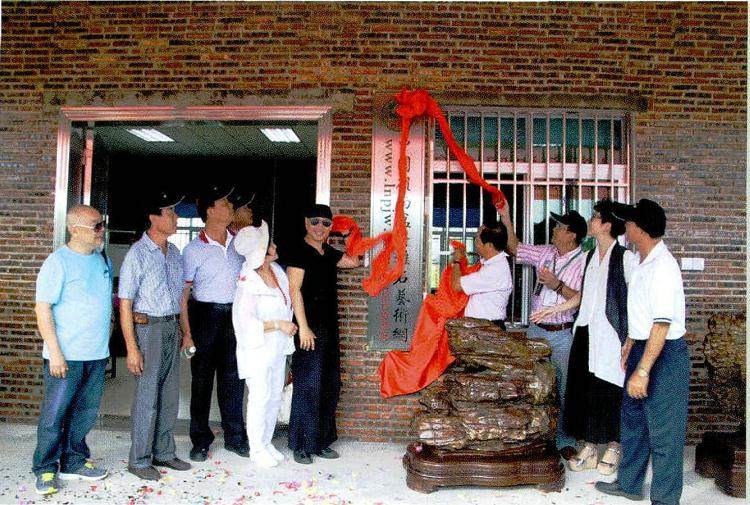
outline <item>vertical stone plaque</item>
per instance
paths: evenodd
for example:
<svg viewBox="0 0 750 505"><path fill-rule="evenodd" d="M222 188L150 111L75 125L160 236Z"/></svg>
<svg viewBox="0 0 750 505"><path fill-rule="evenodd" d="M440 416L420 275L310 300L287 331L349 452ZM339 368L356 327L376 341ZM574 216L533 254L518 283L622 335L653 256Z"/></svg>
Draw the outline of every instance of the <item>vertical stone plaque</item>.
<svg viewBox="0 0 750 505"><path fill-rule="evenodd" d="M368 298L368 332L370 349L386 350L391 349L405 349L409 347L423 296L423 242L425 146L425 120L417 120L412 123L407 150L407 187L405 197L405 212L408 240L405 269L401 278L381 292L379 296ZM376 107L373 129L372 156L371 237L392 229L398 190L399 177L398 164L400 149L400 136L399 123L392 115L392 110L387 107ZM378 247L371 252L370 258L374 257L382 248Z"/></svg>

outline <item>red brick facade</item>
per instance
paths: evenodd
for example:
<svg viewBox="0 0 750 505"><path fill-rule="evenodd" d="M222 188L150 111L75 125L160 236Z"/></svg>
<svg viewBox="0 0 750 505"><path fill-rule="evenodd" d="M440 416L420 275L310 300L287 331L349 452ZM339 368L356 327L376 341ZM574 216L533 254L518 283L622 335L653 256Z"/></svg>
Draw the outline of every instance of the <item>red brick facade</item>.
<svg viewBox="0 0 750 505"><path fill-rule="evenodd" d="M709 405L704 386L705 369L696 351L697 339L705 333L706 314L719 309L742 310L746 302L746 64L747 8L745 3L510 4L490 3L298 3L5 3L2 10L2 55L0 61L0 210L4 228L0 251L0 419L34 418L41 398L40 339L36 332L32 310L36 270L51 249L57 130L60 105L98 105L169 104L214 105L254 103L304 104L307 99L336 101L341 104L333 116L331 203L335 210L355 216L363 224L369 223L371 131L374 97L406 86L427 88L447 104L482 103L500 106L516 105L606 107L607 103L643 103L635 118L635 198L650 196L665 205L669 220L667 241L676 256L706 257L705 272L684 272L689 318L689 337L694 353L690 416L690 438L729 421ZM383 401L379 396L376 369L383 354L367 350L366 298L358 286L359 274L341 278L344 386L339 413L341 434L369 440L405 440L415 403L412 397Z"/></svg>

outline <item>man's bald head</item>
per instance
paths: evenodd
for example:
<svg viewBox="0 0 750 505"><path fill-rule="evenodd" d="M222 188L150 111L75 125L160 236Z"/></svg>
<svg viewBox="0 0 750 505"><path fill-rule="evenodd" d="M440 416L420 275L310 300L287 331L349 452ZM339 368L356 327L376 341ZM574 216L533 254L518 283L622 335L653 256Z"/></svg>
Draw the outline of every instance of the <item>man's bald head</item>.
<svg viewBox="0 0 750 505"><path fill-rule="evenodd" d="M101 215L97 209L87 205L75 205L69 209L66 215L66 223L68 227L75 225L79 225L90 226L101 221Z"/></svg>
<svg viewBox="0 0 750 505"><path fill-rule="evenodd" d="M85 205L76 205L69 209L66 216L67 228L70 234L70 241L68 245L78 252L89 252L101 246L104 240L104 227L96 225L102 221L102 216L95 208Z"/></svg>

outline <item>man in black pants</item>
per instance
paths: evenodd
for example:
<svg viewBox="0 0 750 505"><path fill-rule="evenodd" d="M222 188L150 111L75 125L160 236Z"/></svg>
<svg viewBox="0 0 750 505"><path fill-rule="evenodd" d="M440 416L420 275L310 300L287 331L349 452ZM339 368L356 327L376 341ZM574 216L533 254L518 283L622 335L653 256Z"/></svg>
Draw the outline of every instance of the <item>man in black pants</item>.
<svg viewBox="0 0 750 505"><path fill-rule="evenodd" d="M232 243L233 235L226 230L234 217L234 209L229 199L233 188L213 183L197 199L198 213L205 223L205 227L196 238L187 245L183 252L183 265L185 284L181 303L187 305L192 290L193 299L189 303L189 322L182 331L193 341L197 351L191 362L192 379L190 413L190 435L193 446L189 457L194 461L205 461L214 436L209 426L209 417L214 375L217 379L217 396L221 417L225 448L243 457L249 457L248 441L243 416L244 381L239 379L236 360L236 342L232 322L232 306L236 285L243 259L235 250Z"/></svg>

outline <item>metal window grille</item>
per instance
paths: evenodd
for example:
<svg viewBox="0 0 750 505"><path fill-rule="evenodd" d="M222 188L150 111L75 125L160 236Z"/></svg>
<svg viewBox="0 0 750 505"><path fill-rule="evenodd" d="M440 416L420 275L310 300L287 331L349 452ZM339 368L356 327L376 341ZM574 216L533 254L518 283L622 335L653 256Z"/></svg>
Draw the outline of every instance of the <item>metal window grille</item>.
<svg viewBox="0 0 750 505"><path fill-rule="evenodd" d="M477 169L488 182L498 185L508 198L517 234L526 243L547 244L551 236L549 213L575 209L588 219L595 201L607 197L617 201L628 201L630 188L631 138L628 115L624 112L596 110L530 109L445 107L445 112L456 140L476 162ZM430 130L429 165L430 204L427 287L433 291L437 286L440 274L448 265L451 240L459 240L467 244L467 251L474 251L473 237L487 216L498 216L490 200L479 187L468 182L458 162L452 159L440 130L433 125ZM508 312L509 321L524 324L528 323L529 295L534 275L531 268L513 264L514 289Z"/></svg>
<svg viewBox="0 0 750 505"><path fill-rule="evenodd" d="M197 218L178 218L177 229L176 233L168 237L168 241L176 245L181 252L188 243L193 240L194 237L197 236L204 227L204 223L201 219L196 217Z"/></svg>

